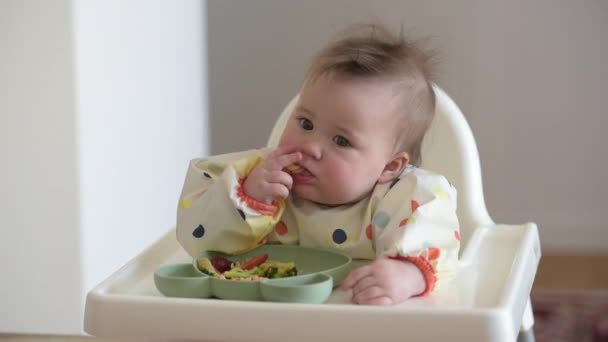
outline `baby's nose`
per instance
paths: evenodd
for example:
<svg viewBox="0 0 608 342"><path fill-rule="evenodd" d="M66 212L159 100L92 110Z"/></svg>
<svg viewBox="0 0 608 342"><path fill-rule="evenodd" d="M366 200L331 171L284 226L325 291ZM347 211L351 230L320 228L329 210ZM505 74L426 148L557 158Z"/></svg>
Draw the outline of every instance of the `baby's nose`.
<svg viewBox="0 0 608 342"><path fill-rule="evenodd" d="M321 146L317 143L311 142L305 142L301 147L301 151L304 155L304 158L309 157L316 160L320 160L322 156L322 150Z"/></svg>

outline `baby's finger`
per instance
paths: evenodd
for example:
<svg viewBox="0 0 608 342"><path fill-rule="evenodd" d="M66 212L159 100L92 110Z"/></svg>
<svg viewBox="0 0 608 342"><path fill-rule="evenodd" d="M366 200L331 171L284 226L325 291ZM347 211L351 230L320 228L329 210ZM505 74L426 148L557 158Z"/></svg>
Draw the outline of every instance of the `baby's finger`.
<svg viewBox="0 0 608 342"><path fill-rule="evenodd" d="M277 148L267 155L266 159L276 158L277 157L286 154L292 153L297 151L297 147L295 146L278 146Z"/></svg>
<svg viewBox="0 0 608 342"><path fill-rule="evenodd" d="M270 159L275 158L285 153L286 153L285 148L286 147L283 147L279 146L268 154L265 159Z"/></svg>
<svg viewBox="0 0 608 342"><path fill-rule="evenodd" d="M361 279L371 275L372 271L372 267L369 265L357 268L353 271L345 278L340 287L343 290L347 290L353 288L356 283Z"/></svg>
<svg viewBox="0 0 608 342"><path fill-rule="evenodd" d="M301 152L292 152L294 153L284 154L277 157L272 160L273 164L272 163L272 168L276 170L280 170L287 166L296 162L300 161L303 157Z"/></svg>
<svg viewBox="0 0 608 342"><path fill-rule="evenodd" d="M377 285L377 281L375 277L370 275L359 280L354 286L352 291L354 296L355 295L365 290L370 287Z"/></svg>
<svg viewBox="0 0 608 342"><path fill-rule="evenodd" d="M357 294L353 295L352 300L353 303L358 304L368 304L370 300L381 297L386 296L385 292L381 287L377 286L372 286L361 292Z"/></svg>
<svg viewBox="0 0 608 342"><path fill-rule="evenodd" d="M283 171L277 170L273 170L275 171L271 171L268 177L268 182L271 183L278 183L283 185L289 189L291 189L293 183L293 179L290 175Z"/></svg>
<svg viewBox="0 0 608 342"><path fill-rule="evenodd" d="M394 302L390 297L386 296L379 296L381 297L377 297L370 299L362 301L364 302L359 303L357 304L366 305L389 306L390 306L394 304Z"/></svg>

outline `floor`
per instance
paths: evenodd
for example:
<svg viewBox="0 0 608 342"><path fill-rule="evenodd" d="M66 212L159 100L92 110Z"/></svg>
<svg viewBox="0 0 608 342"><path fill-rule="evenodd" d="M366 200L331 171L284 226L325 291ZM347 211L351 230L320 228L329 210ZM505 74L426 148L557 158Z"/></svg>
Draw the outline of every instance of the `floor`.
<svg viewBox="0 0 608 342"><path fill-rule="evenodd" d="M583 290L594 289L608 289L608 265L608 255L543 255L540 262L535 281L534 287L540 288L561 289L579 289Z"/></svg>
<svg viewBox="0 0 608 342"><path fill-rule="evenodd" d="M608 290L608 272L606 272L608 261L608 255L555 255L549 254L542 257L537 273L534 286L536 288L565 289L596 290ZM6 342L10 341L21 342L39 342L44 341L57 342L64 341L71 342L94 341L102 341L114 342L122 340L106 339L101 339L85 337L52 336L10 335L0 335L0 342Z"/></svg>

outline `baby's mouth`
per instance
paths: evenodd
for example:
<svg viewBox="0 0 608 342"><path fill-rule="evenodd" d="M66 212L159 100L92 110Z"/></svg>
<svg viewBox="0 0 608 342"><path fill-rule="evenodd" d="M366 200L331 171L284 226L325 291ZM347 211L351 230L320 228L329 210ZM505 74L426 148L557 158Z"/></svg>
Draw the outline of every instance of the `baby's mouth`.
<svg viewBox="0 0 608 342"><path fill-rule="evenodd" d="M287 167L286 168L287 172L292 176L294 183L299 184L305 183L311 180L314 176L309 170L302 166L298 164L292 164Z"/></svg>

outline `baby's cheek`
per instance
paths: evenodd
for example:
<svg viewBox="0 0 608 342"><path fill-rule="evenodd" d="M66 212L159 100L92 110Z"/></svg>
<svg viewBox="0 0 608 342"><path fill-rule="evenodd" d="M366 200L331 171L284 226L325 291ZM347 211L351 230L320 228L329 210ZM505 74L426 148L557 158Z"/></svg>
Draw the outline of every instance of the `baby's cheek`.
<svg viewBox="0 0 608 342"><path fill-rule="evenodd" d="M283 147L292 146L293 144L288 137L283 136L279 141L278 146L279 147Z"/></svg>
<svg viewBox="0 0 608 342"><path fill-rule="evenodd" d="M301 143L300 139L301 137L301 130L295 120L290 119L287 123L279 140L279 147L286 147L299 146Z"/></svg>
<svg viewBox="0 0 608 342"><path fill-rule="evenodd" d="M294 145L295 143L294 139L292 138L293 134L291 134L291 127L288 125L285 129L279 140L278 146L281 147Z"/></svg>
<svg viewBox="0 0 608 342"><path fill-rule="evenodd" d="M328 163L326 170L328 177L334 185L338 186L342 186L350 184L353 180L352 179L352 173L348 166L343 163L335 162L333 163Z"/></svg>
<svg viewBox="0 0 608 342"><path fill-rule="evenodd" d="M375 183L376 179L372 179L367 168L363 165L358 165L351 163L337 163L327 171L332 173L332 181L344 196L357 198L363 193L367 192L372 188Z"/></svg>

